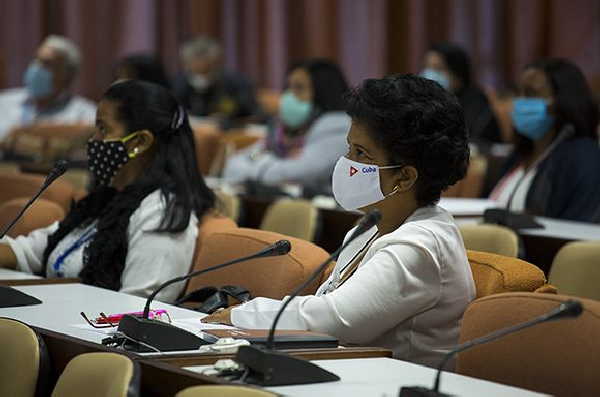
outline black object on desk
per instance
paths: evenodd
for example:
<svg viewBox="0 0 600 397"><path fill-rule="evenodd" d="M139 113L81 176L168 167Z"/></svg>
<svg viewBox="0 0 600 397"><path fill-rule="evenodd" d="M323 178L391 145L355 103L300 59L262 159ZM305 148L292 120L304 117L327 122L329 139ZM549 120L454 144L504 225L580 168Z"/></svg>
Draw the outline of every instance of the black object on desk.
<svg viewBox="0 0 600 397"><path fill-rule="evenodd" d="M486 210L483 215L484 223L498 224L510 228L514 230L544 228L542 224L538 223L532 215L512 212L504 208L492 208Z"/></svg>
<svg viewBox="0 0 600 397"><path fill-rule="evenodd" d="M10 287L4 286L0 286L0 308L4 308L24 306L38 304L42 303L42 301L30 295L24 293L16 289Z"/></svg>

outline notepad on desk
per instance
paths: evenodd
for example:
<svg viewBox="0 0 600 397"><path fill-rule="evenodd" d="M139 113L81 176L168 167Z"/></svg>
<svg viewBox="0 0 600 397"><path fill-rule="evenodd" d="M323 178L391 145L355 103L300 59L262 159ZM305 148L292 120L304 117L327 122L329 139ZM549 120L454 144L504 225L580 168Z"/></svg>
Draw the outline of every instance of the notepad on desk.
<svg viewBox="0 0 600 397"><path fill-rule="evenodd" d="M338 347L338 340L331 336L324 334L310 331L298 330L279 330L275 332L274 339L275 347L279 349L328 348L334 348ZM211 329L202 331L218 338L225 338L244 339L253 344L265 344L268 338L269 330L263 329Z"/></svg>

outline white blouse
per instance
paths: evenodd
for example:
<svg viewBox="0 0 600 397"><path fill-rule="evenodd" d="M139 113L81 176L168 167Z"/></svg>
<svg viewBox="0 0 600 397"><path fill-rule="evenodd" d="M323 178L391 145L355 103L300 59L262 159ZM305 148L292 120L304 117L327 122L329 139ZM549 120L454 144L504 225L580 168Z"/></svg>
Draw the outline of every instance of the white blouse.
<svg viewBox="0 0 600 397"><path fill-rule="evenodd" d="M505 208L511 198L513 195L509 210L520 212L525 210L527 195L537 172L537 168L533 168L527 171L525 176L524 166L519 166L503 177L496 186L489 197Z"/></svg>
<svg viewBox="0 0 600 397"><path fill-rule="evenodd" d="M457 344L462 315L467 306L475 297L475 287L461 235L451 215L439 206L418 208L396 231L377 238L371 244L354 274L338 287L349 263L377 231L375 227L355 240L342 252L330 277L318 290L316 295L299 297L293 300L280 318L278 327L282 329L302 329L326 333L334 336L344 343L386 347L394 351L394 357L430 366L437 365L444 354ZM231 321L236 326L246 328L269 328L282 301L265 298L256 298L231 310Z"/></svg>
<svg viewBox="0 0 600 397"><path fill-rule="evenodd" d="M157 190L146 197L135 212L131 215L127 235L129 243L125 266L121 278L121 292L146 297L162 283L172 278L184 275L189 272L194 253L198 231L196 215L192 213L187 230L176 234L151 232L160 225L166 208L161 191ZM17 270L30 273L41 272L44 251L47 245L48 236L58 229L58 221L47 227L36 230L25 236L19 236L15 238L6 237L0 242L9 244L17 259ZM59 242L48 258L47 277L62 277L77 277L82 268L84 250L91 240L85 242L71 252L56 270L55 264L59 258L87 233L94 233L95 223L86 227L73 230ZM158 294L157 299L166 302L173 302L183 289L185 283L178 283L166 288Z"/></svg>

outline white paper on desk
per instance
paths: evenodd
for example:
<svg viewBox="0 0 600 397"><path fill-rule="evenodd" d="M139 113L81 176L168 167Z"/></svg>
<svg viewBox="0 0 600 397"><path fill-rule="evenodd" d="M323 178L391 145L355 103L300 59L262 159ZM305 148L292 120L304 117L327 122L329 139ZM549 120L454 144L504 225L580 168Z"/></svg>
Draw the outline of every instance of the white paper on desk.
<svg viewBox="0 0 600 397"><path fill-rule="evenodd" d="M183 319L179 318L172 321L173 325L187 330L191 332L196 333L199 331L217 329L234 329L235 327L230 326L226 325L209 323L202 323L199 318L185 318Z"/></svg>

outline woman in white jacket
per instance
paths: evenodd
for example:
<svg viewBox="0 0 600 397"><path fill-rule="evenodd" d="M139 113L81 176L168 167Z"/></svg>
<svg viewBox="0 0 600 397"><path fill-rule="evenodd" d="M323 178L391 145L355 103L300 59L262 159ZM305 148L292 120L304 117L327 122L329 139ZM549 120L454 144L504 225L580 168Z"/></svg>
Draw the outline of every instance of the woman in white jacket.
<svg viewBox="0 0 600 397"><path fill-rule="evenodd" d="M88 167L93 179L93 187L88 195L74 205L63 221L14 239L7 237L0 242L0 266L50 277L79 277L84 283L146 297L163 282L189 272L198 234L197 221L213 211L215 197L198 172L192 132L184 110L165 88L152 83L130 80L111 85L100 101L96 118L97 132L88 143ZM161 292L157 298L168 302L176 299L183 286L176 285Z"/></svg>
<svg viewBox="0 0 600 397"><path fill-rule="evenodd" d="M469 159L468 139L462 110L456 99L435 82L411 75L367 80L348 96L348 113L352 118L352 126L348 135L349 150L345 157L340 157L333 174L333 193L339 204L346 209L367 211L376 208L383 214L380 222L353 242L342 252L330 277L318 289L315 295L297 297L285 310L279 322L282 329L304 329L322 332L338 337L343 343L386 347L394 351L394 357L427 365L435 365L458 341L460 320L467 305L475 296L475 287L461 236L450 214L436 205L443 190L464 177ZM212 315L202 320L228 323L245 328L268 328L283 301L257 298L247 303Z"/></svg>

